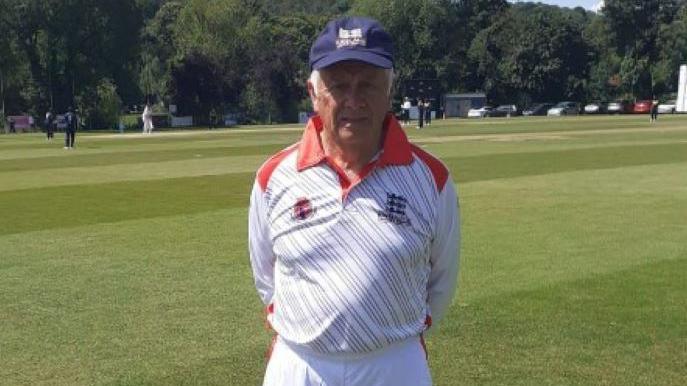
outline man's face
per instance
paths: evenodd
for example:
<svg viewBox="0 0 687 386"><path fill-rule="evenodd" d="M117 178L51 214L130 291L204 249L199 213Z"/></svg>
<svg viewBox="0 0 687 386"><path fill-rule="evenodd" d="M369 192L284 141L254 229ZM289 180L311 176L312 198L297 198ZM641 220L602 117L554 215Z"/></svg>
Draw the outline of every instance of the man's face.
<svg viewBox="0 0 687 386"><path fill-rule="evenodd" d="M309 83L309 89L314 108L322 120L325 131L338 143L344 145L377 145L380 141L383 122L386 114L390 107L388 78L385 70L368 64L352 61L344 61L320 70L321 82L318 83L316 93L313 93L313 86Z"/></svg>

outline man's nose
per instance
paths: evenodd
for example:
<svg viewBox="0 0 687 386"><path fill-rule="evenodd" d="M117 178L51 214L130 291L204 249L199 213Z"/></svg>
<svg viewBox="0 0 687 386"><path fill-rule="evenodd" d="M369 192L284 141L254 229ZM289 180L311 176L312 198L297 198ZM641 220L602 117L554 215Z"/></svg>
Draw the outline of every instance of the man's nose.
<svg viewBox="0 0 687 386"><path fill-rule="evenodd" d="M347 91L345 97L345 103L346 107L358 108L366 106L366 98L365 93L362 87L352 86Z"/></svg>

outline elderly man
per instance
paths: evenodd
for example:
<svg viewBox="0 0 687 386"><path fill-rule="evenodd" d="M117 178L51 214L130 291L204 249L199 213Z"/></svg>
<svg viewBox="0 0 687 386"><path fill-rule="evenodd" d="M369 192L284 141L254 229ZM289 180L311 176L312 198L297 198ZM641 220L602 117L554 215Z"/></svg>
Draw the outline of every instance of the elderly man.
<svg viewBox="0 0 687 386"><path fill-rule="evenodd" d="M348 17L331 21L312 46L310 56L311 75L307 85L316 113L307 124L301 141L274 155L259 169L252 192L249 214L249 244L252 268L258 293L266 306L268 323L276 333L263 385L431 385L431 381L422 334L445 313L455 292L458 270L459 221L456 191L447 169L440 161L410 142L389 108L393 73L392 40L379 23L368 18Z"/></svg>

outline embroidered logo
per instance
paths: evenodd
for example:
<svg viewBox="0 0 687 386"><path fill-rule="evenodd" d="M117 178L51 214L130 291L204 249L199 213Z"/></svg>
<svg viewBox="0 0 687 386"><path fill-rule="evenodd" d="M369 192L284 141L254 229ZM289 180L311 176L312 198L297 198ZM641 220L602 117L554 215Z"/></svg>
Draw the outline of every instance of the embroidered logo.
<svg viewBox="0 0 687 386"><path fill-rule="evenodd" d="M407 199L401 195L391 193L387 193L387 199L384 211L378 211L378 218L383 221L390 222L399 225L410 225L411 223L406 214Z"/></svg>
<svg viewBox="0 0 687 386"><path fill-rule="evenodd" d="M343 47L362 46L366 46L366 38L363 36L362 29L358 28L358 29L345 30L347 29L340 28L338 33L338 37L336 40L336 46L338 50Z"/></svg>
<svg viewBox="0 0 687 386"><path fill-rule="evenodd" d="M310 217L314 214L314 210L311 203L309 199L302 197L298 198L293 208L292 218L295 220L304 220Z"/></svg>

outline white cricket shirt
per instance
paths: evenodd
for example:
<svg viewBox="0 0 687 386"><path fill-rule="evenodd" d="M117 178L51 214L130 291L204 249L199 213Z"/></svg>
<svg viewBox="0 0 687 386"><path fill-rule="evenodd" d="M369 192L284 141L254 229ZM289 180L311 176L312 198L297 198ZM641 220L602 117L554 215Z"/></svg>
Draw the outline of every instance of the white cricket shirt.
<svg viewBox="0 0 687 386"><path fill-rule="evenodd" d="M456 191L447 169L440 161L409 142L396 119L390 113L385 120L384 144L379 154L363 171L359 180L350 182L340 169L328 161L320 143L321 121L316 115L309 121L301 141L273 156L259 169L252 192L249 213L249 244L251 264L258 293L270 311L269 322L282 339L324 354L352 354L370 352L421 333L427 328L426 320L440 320L455 294L459 264L459 217Z"/></svg>

